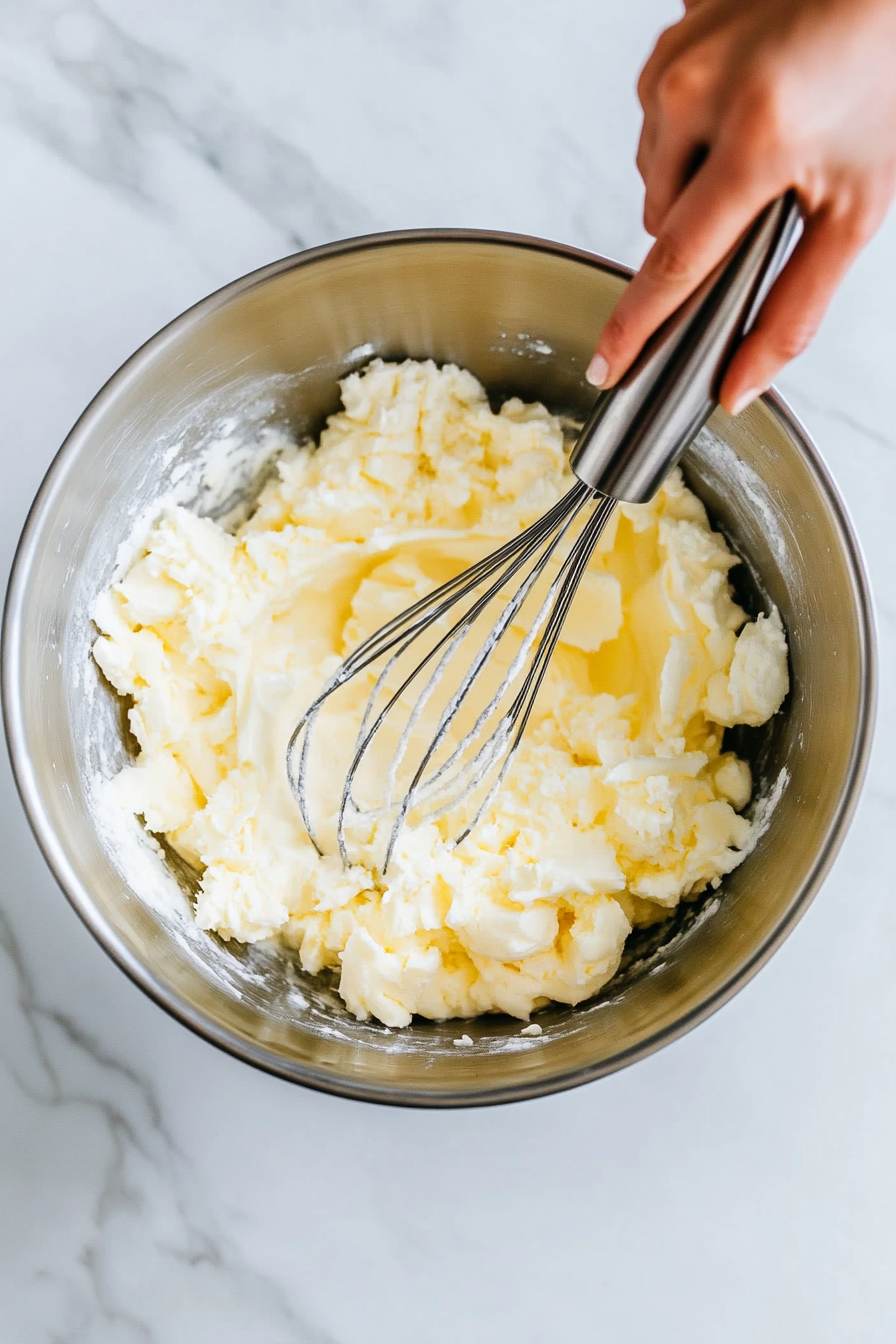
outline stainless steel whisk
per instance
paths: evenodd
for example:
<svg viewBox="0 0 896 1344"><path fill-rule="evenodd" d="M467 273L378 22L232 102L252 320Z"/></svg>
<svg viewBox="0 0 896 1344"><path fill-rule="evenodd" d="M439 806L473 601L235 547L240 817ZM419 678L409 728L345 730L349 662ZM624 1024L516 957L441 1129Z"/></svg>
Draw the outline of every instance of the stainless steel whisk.
<svg viewBox="0 0 896 1344"><path fill-rule="evenodd" d="M500 787L521 738L585 569L617 501L648 502L714 409L720 384L735 350L755 318L799 231L801 216L794 192L789 192L767 206L732 252L653 336L617 387L599 396L569 456L577 482L543 517L498 549L410 606L361 644L330 677L293 732L287 751L288 778L312 841L323 852L312 815L308 784L312 734L322 709L336 693L362 675L375 679L365 703L337 803L335 841L344 865L352 862L351 846L386 844L380 871L385 875L403 827L455 813L458 817L457 844L483 819ZM356 796L361 777L376 801L361 804ZM470 698L475 686L486 703L477 711ZM323 767L330 773L339 769L331 755Z"/></svg>

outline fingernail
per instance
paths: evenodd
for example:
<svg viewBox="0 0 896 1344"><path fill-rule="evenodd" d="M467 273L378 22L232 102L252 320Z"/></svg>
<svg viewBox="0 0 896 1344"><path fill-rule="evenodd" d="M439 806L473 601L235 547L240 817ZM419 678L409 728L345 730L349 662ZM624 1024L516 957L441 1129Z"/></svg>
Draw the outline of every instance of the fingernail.
<svg viewBox="0 0 896 1344"><path fill-rule="evenodd" d="M741 395L735 402L732 408L732 415L737 416L743 412L749 405L761 395L764 390L763 388L752 388Z"/></svg>
<svg viewBox="0 0 896 1344"><path fill-rule="evenodd" d="M592 359L586 371L586 380L596 388L602 387L607 377L609 370L609 366L607 361L601 354L595 354Z"/></svg>

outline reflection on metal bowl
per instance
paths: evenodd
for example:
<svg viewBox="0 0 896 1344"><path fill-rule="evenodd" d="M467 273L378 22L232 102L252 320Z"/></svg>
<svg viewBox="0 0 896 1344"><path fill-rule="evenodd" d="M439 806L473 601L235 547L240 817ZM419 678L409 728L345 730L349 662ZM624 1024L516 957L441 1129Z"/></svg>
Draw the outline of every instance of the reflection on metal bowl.
<svg viewBox="0 0 896 1344"><path fill-rule="evenodd" d="M456 361L481 379L497 403L514 394L581 418L595 395L583 378L594 340L627 278L622 268L569 248L510 235L440 231L363 238L306 252L238 280L178 318L148 343L106 385L75 427L47 475L21 540L8 598L4 636L4 703L15 772L36 835L60 884L95 936L133 979L179 1020L234 1054L283 1077L346 1096L416 1106L478 1105L541 1095L599 1077L643 1057L686 1031L730 998L780 945L817 891L845 833L863 776L874 716L874 635L866 578L849 522L818 454L778 397L767 395L736 422L719 411L684 461L686 476L745 563L734 574L747 609L774 601L784 617L791 651L792 689L784 708L765 730L741 730L734 746L752 761L760 795L776 797L754 852L716 891L681 906L671 921L630 939L622 969L597 999L573 1009L556 1006L540 1012L541 1037L521 1037L519 1021L496 1016L468 1022L416 1022L399 1033L351 1018L326 977L305 977L290 954L268 946L229 946L195 928L188 898L193 875L134 826L118 834L98 802L97 782L116 772L132 752L120 703L92 665L89 608L136 523L179 480L180 500L221 517L251 495L265 466L257 432L266 424L288 424L300 434L315 433L338 404L337 379L376 355ZM197 464L227 450L235 476L200 479Z"/></svg>

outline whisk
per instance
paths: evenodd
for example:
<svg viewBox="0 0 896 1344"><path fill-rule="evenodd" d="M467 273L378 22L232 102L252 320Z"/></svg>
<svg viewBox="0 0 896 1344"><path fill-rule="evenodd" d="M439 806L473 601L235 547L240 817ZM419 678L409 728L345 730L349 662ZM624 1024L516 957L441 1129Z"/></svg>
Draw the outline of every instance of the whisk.
<svg viewBox="0 0 896 1344"><path fill-rule="evenodd" d="M569 463L577 479L566 495L530 527L396 616L355 649L329 678L294 730L287 751L288 778L309 835L321 853L326 844L314 819L309 786L313 733L322 711L338 692L355 693L348 710L333 720L341 732L347 717L352 730L343 779L334 754L339 732L326 734L321 785L336 782L335 843L344 866L365 851L385 876L403 828L450 816L449 831L458 845L488 813L518 747L585 570L617 501L648 502L713 411L723 375L788 255L802 220L795 194L790 191L766 207L731 253L654 335L616 388L600 394L572 449Z"/></svg>

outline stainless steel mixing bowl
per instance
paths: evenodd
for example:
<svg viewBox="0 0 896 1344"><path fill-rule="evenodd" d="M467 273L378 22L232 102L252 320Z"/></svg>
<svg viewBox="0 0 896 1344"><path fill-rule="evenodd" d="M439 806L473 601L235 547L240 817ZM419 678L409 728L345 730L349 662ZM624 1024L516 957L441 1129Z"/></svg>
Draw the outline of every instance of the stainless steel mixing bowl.
<svg viewBox="0 0 896 1344"><path fill-rule="evenodd" d="M501 1017L413 1026L399 1033L349 1017L331 984L308 979L276 948L228 946L195 928L187 898L193 878L138 831L117 833L101 803L102 784L133 754L120 704L92 665L89 605L112 576L118 551L139 515L179 480L180 497L206 512L228 511L220 470L197 477L197 465L229 455L248 491L263 459L258 430L285 421L299 433L315 432L338 403L337 378L376 355L451 360L474 371L497 401L512 393L582 416L594 397L583 376L598 331L627 279L624 269L568 248L508 235L448 231L383 235L323 247L276 263L228 286L176 319L127 362L84 412L48 472L23 533L8 596L4 633L3 683L8 736L22 798L49 865L80 916L122 968L163 1007L216 1045L285 1078L351 1097L420 1106L472 1105L530 1097L592 1080L650 1053L689 1029L731 997L781 944L816 892L839 847L856 801L869 749L874 697L874 629L864 569L842 503L815 449L778 397L767 396L736 421L719 412L686 460L686 473L746 563L739 569L743 601L778 604L789 632L793 690L768 730L743 730L736 745L752 758L761 793L780 792L753 854L715 892L683 907L669 927L635 942L623 971L596 1001L572 1009L553 1006L540 1014L541 1038L520 1037L520 1023Z"/></svg>

